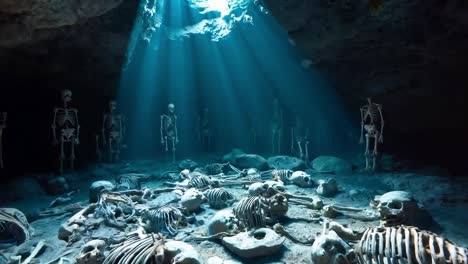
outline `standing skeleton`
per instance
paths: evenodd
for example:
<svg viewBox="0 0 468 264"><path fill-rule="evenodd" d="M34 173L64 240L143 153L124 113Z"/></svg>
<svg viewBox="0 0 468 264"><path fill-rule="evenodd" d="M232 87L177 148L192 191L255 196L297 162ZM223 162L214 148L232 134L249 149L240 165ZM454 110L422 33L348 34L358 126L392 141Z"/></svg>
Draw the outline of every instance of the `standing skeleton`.
<svg viewBox="0 0 468 264"><path fill-rule="evenodd" d="M361 131L360 144L364 143L363 133L365 129L366 147L365 151L366 165L365 170L375 170L376 164L376 158L378 153L377 149L378 143L383 143L383 137L384 121L382 111L382 106L378 104L372 103L371 98L367 98L367 104L360 108L361 116ZM374 138L374 145L372 151L370 151L370 138ZM373 162L371 167L370 162ZM380 124L380 130L379 127L379 122Z"/></svg>
<svg viewBox="0 0 468 264"><path fill-rule="evenodd" d="M211 126L209 121L209 117L208 115L209 113L208 108L204 108L202 114L199 116L198 121L197 130L198 138L201 144L204 151L210 151L213 143L213 135Z"/></svg>
<svg viewBox="0 0 468 264"><path fill-rule="evenodd" d="M283 111L280 106L279 100L275 97L272 102L272 119L270 124L271 132L272 154L280 154L281 150L281 142L283 131Z"/></svg>
<svg viewBox="0 0 468 264"><path fill-rule="evenodd" d="M172 161L175 162L175 157L176 145L179 143L177 125L177 116L175 113L175 105L171 103L168 106L168 113L160 116L160 127L161 143L165 147L165 151L168 152L169 150L168 146L170 141L172 145Z"/></svg>
<svg viewBox="0 0 468 264"><path fill-rule="evenodd" d="M64 89L61 93L63 104L63 108L56 107L54 110L54 114L53 121L51 126L53 134L53 145L58 145L60 142L60 173L63 173L63 162L66 157L64 148L66 144L70 144L71 151L70 152L70 168L73 169L74 168L75 152L75 145L79 145L79 140L80 126L78 118L78 110L74 108L70 108L67 104L71 101L72 93L69 89ZM57 139L57 132L58 130L60 139Z"/></svg>
<svg viewBox="0 0 468 264"><path fill-rule="evenodd" d="M294 156L294 154L298 155L300 159L305 160L303 161L308 162L309 158L308 147L309 143L308 139L309 133L309 129L305 127L303 121L298 117L296 117L296 124L295 126L291 128L291 152Z"/></svg>
<svg viewBox="0 0 468 264"><path fill-rule="evenodd" d="M3 147L2 143L3 131L6 127L7 119L7 112L1 112L0 115L0 169L2 169L4 168L3 155Z"/></svg>
<svg viewBox="0 0 468 264"><path fill-rule="evenodd" d="M117 104L115 100L111 100L109 103L109 113L103 115L102 131L103 145L108 147L109 161L119 161L123 138L125 137L126 131L126 119L124 115L118 114L116 112Z"/></svg>

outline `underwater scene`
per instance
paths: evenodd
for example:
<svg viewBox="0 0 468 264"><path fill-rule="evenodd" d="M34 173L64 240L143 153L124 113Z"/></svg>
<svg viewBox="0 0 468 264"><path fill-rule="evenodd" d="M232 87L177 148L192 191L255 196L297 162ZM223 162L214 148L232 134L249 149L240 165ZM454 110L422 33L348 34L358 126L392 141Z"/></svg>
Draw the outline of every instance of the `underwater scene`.
<svg viewBox="0 0 468 264"><path fill-rule="evenodd" d="M458 16L450 16L452 24L468 10L464 4L426 6L421 1L392 3L382 1L270 0L108 0L62 2L44 0L0 4L0 36L1 75L8 85L1 88L0 103L0 264L147 264L309 263L316 264L468 264L468 178L466 174L467 143L465 89L447 91L446 84L465 88L468 80L448 77L465 62L449 63L448 55L419 49L436 45L449 53L446 43L422 40L433 34L449 34L437 21L457 7ZM440 11L428 27L413 26L408 12L414 12L414 20L433 13ZM456 35L468 29L463 23L453 29Z"/></svg>

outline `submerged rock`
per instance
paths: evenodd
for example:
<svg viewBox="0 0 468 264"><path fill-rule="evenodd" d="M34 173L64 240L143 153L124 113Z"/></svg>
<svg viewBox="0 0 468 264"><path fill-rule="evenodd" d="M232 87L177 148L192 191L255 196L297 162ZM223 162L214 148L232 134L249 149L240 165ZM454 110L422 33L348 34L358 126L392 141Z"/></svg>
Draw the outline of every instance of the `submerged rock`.
<svg viewBox="0 0 468 264"><path fill-rule="evenodd" d="M198 163L190 159L185 159L178 164L178 168L181 170L187 169L191 171L198 167Z"/></svg>
<svg viewBox="0 0 468 264"><path fill-rule="evenodd" d="M332 156L319 156L312 161L312 167L315 171L323 173L348 173L352 172L352 165L348 162L340 158Z"/></svg>
<svg viewBox="0 0 468 264"><path fill-rule="evenodd" d="M240 149L234 148L236 149L232 149L232 151L230 153L226 154L223 156L223 160L224 162L228 162L234 164L236 158L240 155L245 154L245 152Z"/></svg>
<svg viewBox="0 0 468 264"><path fill-rule="evenodd" d="M49 193L53 195L58 195L63 194L69 191L69 185L67 181L64 177L55 177L57 178L53 178L47 181L46 190Z"/></svg>
<svg viewBox="0 0 468 264"><path fill-rule="evenodd" d="M267 161L270 168L278 169L285 169L295 171L300 170L304 170L306 166L305 162L302 160L298 158L290 156L276 156L272 157L269 157Z"/></svg>
<svg viewBox="0 0 468 264"><path fill-rule="evenodd" d="M231 237L225 237L222 239L223 245L227 247L231 251L237 255L244 258L250 258L264 256L268 256L273 254L280 250L283 245L285 238L280 236L274 231L268 228L260 228L252 232L243 232Z"/></svg>
<svg viewBox="0 0 468 264"><path fill-rule="evenodd" d="M234 162L233 165L241 169L250 168L254 168L260 170L267 170L269 167L267 160L261 156L256 154L241 154L236 157Z"/></svg>

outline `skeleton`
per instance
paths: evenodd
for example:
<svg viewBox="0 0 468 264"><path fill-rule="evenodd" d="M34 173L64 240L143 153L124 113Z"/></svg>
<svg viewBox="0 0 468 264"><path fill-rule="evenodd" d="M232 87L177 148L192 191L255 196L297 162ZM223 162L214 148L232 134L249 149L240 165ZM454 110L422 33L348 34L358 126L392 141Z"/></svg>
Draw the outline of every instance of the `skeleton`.
<svg viewBox="0 0 468 264"><path fill-rule="evenodd" d="M105 258L104 254L104 250L106 246L106 242L103 240L91 240L84 245L80 251L79 255L76 258L76 263L79 264L101 264Z"/></svg>
<svg viewBox="0 0 468 264"><path fill-rule="evenodd" d="M168 146L170 141L172 146L172 160L175 164L175 159L176 145L179 143L177 125L177 116L175 113L175 105L171 103L168 106L168 113L161 115L160 119L160 127L161 143L165 147L165 151L168 152L169 150Z"/></svg>
<svg viewBox="0 0 468 264"><path fill-rule="evenodd" d="M277 194L269 198L257 196L253 196L244 198L237 203L233 210L234 214L239 221L243 224L245 228L254 228L263 227L267 224L276 222L279 218L284 217L288 209L288 200L285 196L280 194Z"/></svg>
<svg viewBox="0 0 468 264"><path fill-rule="evenodd" d="M426 264L468 264L468 249L456 245L450 241L438 235L428 231L424 231L412 226L398 226L396 227L372 227L367 229L356 246L355 251L360 264L387 264L391 263Z"/></svg>
<svg viewBox="0 0 468 264"><path fill-rule="evenodd" d="M283 134L283 111L277 98L274 98L272 102L272 119L270 125L271 138L272 150L272 154L277 154L281 153L281 142Z"/></svg>
<svg viewBox="0 0 468 264"><path fill-rule="evenodd" d="M302 120L298 117L296 117L296 122L295 126L291 128L291 153L294 155L298 155L298 157L306 162L310 161L309 160L309 156L308 147L309 143L308 139L309 133L309 129L304 127L304 124Z"/></svg>
<svg viewBox="0 0 468 264"><path fill-rule="evenodd" d="M61 96L63 103L63 108L56 107L54 110L54 114L53 121L51 126L53 134L53 145L57 145L60 144L60 173L63 173L63 162L66 158L65 153L65 144L69 144L71 149L70 156L70 168L73 169L74 168L75 152L75 146L79 144L80 126L78 118L78 110L74 108L70 108L68 105L71 100L72 94L73 93L69 90L66 89L61 91ZM57 132L59 132L59 140L57 137Z"/></svg>
<svg viewBox="0 0 468 264"><path fill-rule="evenodd" d="M164 206L156 209L150 210L144 210L142 213L142 221L141 225L149 232L167 232L173 236L177 234L177 227L186 220L183 214L178 208L171 206Z"/></svg>
<svg viewBox="0 0 468 264"><path fill-rule="evenodd" d="M366 146L365 153L366 165L365 170L375 170L376 164L376 160L378 153L377 146L378 148L378 143L383 143L383 137L384 121L382 111L382 106L378 104L372 103L371 98L367 98L368 103L360 108L361 116L361 129L360 144L364 143L364 131L365 129ZM371 151L370 147L370 141L371 137L374 141L374 145ZM378 128L380 122L380 129Z"/></svg>
<svg viewBox="0 0 468 264"><path fill-rule="evenodd" d="M208 108L204 108L202 114L199 116L197 129L198 139L200 142L204 151L210 151L212 147L213 141L213 135L212 128L210 123L209 114Z"/></svg>
<svg viewBox="0 0 468 264"><path fill-rule="evenodd" d="M117 104L115 100L112 100L108 102L109 108L109 113L104 114L102 126L101 130L102 134L103 145L108 147L108 153L110 162L119 160L121 151L123 138L125 137L126 131L126 116L116 113Z"/></svg>
<svg viewBox="0 0 468 264"><path fill-rule="evenodd" d="M4 167L3 154L3 147L2 143L3 131L6 127L7 121L7 113L5 112L0 112L0 169L3 169Z"/></svg>

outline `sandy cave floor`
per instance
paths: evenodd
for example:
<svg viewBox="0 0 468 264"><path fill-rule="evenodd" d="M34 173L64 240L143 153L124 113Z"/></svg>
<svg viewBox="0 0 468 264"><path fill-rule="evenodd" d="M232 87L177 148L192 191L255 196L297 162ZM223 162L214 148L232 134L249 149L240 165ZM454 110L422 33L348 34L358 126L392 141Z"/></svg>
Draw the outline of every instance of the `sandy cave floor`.
<svg viewBox="0 0 468 264"><path fill-rule="evenodd" d="M337 180L340 191L337 195L331 198L322 198L325 204L336 204L345 206L366 207L375 195L379 195L392 190L402 190L411 192L419 203L430 212L434 220L431 229L437 233L461 246L468 247L468 193L468 177L454 179L437 175L437 171L425 171L376 173L371 175L364 173L357 173L337 175L325 174L313 174L313 180L332 178ZM48 195L39 187L35 188L34 181L30 178L16 184L10 191L20 192L19 188L25 191L13 201L2 202L1 207L13 207L22 211L31 219L38 218L30 223L35 231L32 240L18 247L0 247L0 252L7 256L24 251L31 250L39 240L44 239L49 247L39 258L39 263L44 263L63 253L72 260L84 243L92 238L106 237L117 235L122 231L107 227L100 228L84 236L81 240L70 245L63 241L58 240L57 236L60 225L71 217L70 213L62 215L44 218L37 217L38 211L48 208L50 202L56 197ZM154 179L165 171L178 170L175 166L167 163L145 160L138 161L127 161L114 164L100 164L86 170L65 174L71 188L79 190L74 194L72 203L78 202L84 205L88 204L88 189L92 182L99 180L106 180L114 182L117 175L133 172L152 175L142 186L152 188L162 187L162 181ZM226 260L230 260L234 263L310 263L310 247L294 243L287 238L283 250L279 253L269 257L257 258L254 262L241 259L232 254L219 243L211 241L197 242L188 240L206 261L211 256L218 256ZM293 220L299 217L312 218L318 212L301 206L290 204L287 216L292 220L281 224L296 237L305 239L312 238L321 232L322 228L321 224ZM195 215L198 223L180 231L178 237L183 238L180 233L188 234L193 233L201 234L205 232L203 223L205 223L217 212L204 203L201 211ZM347 225L355 230L362 230L370 226L377 226L380 222L363 222L339 216L335 221ZM315 188L301 188L294 185L286 185L286 192L303 195L315 195ZM239 200L249 194L244 187L227 187ZM210 161L199 161L194 159L202 165ZM161 199L171 199L171 197L162 195Z"/></svg>

